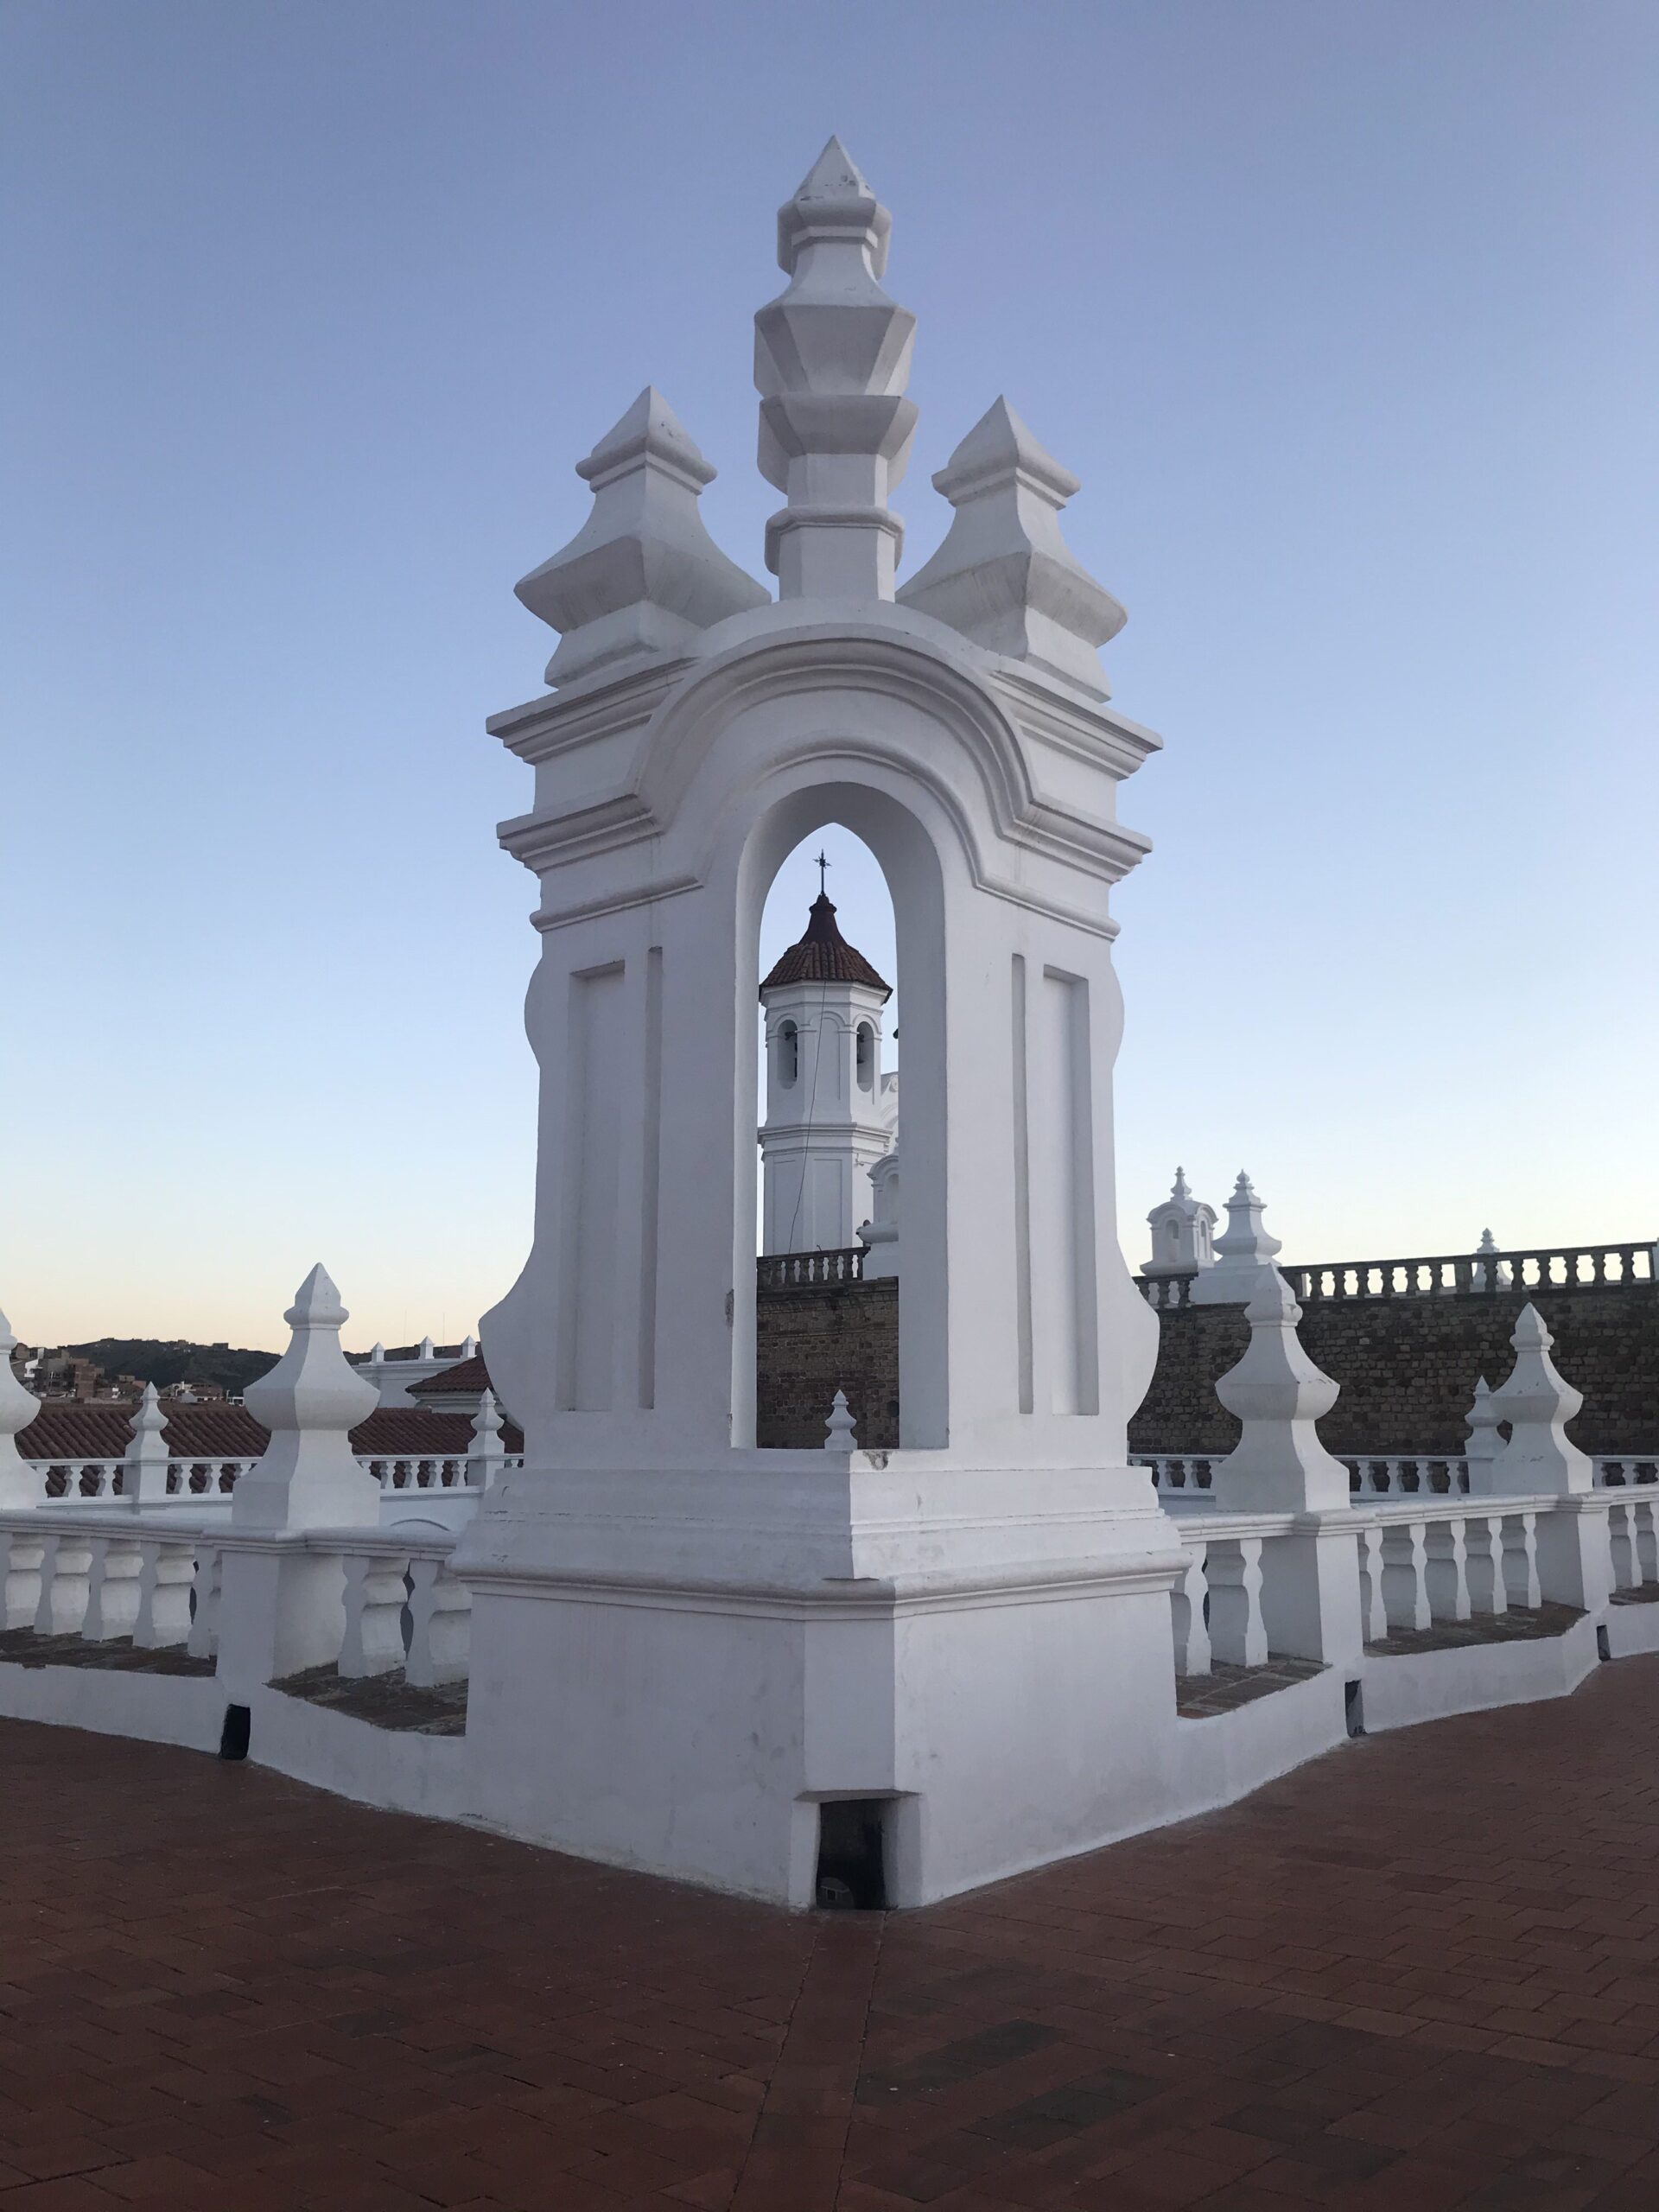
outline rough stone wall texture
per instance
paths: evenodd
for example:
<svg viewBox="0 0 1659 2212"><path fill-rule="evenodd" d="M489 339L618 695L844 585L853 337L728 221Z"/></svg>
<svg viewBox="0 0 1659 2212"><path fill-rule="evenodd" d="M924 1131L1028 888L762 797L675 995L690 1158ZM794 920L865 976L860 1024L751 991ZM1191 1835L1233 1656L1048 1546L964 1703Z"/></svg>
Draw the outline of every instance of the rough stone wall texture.
<svg viewBox="0 0 1659 2212"><path fill-rule="evenodd" d="M762 1448L810 1448L824 1445L826 1419L837 1387L843 1389L856 1424L856 1440L862 1448L893 1448L899 1440L898 1281L887 1277L872 1281L758 1294L757 1300L757 1444Z"/></svg>
<svg viewBox="0 0 1659 2212"><path fill-rule="evenodd" d="M1319 1423L1319 1435L1332 1451L1456 1452L1465 1441L1465 1414L1479 1374L1496 1389L1514 1365L1509 1338L1528 1294L1310 1301L1299 1332L1307 1354L1342 1387L1335 1408ZM1556 1340L1552 1357L1565 1378L1585 1395L1585 1407L1567 1433L1590 1452L1651 1452L1659 1443L1659 1285L1636 1283L1530 1293ZM1175 1308L1162 1313L1160 1352L1153 1385L1129 1428L1131 1449L1145 1452L1228 1452L1236 1441L1240 1427L1214 1396L1215 1381L1241 1356L1249 1335L1242 1307Z"/></svg>
<svg viewBox="0 0 1659 2212"><path fill-rule="evenodd" d="M1474 1382L1482 1372L1495 1388L1514 1363L1509 1340L1525 1295L1498 1294L1309 1302L1300 1332L1310 1357L1341 1386L1341 1396L1319 1431L1332 1451L1452 1452L1461 1449ZM885 1281L759 1295L758 1302L758 1442L766 1448L818 1446L835 1389L845 1389L861 1444L880 1449L898 1444L898 1310L896 1281ZM1533 1294L1556 1341L1553 1357L1586 1403L1568 1433L1592 1453L1650 1452L1659 1446L1659 1286L1640 1282ZM1237 1440L1238 1423L1215 1398L1215 1381L1241 1357L1249 1336L1242 1307L1174 1308L1162 1314L1159 1358L1150 1392L1128 1428L1131 1449L1146 1452L1227 1452Z"/></svg>

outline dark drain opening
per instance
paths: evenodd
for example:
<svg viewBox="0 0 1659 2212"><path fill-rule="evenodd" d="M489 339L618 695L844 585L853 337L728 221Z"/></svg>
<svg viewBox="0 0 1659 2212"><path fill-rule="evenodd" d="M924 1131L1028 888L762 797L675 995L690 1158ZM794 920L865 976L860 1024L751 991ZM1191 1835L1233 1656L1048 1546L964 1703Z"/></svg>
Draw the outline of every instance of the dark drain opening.
<svg viewBox="0 0 1659 2212"><path fill-rule="evenodd" d="M251 1733L251 1708L245 1705L231 1704L226 1709L219 1754L222 1759L234 1761L245 1760L249 1750Z"/></svg>
<svg viewBox="0 0 1659 2212"><path fill-rule="evenodd" d="M1359 1680L1347 1681L1344 1686L1344 1697L1346 1731L1350 1738L1362 1737L1365 1733L1363 1703L1363 1686Z"/></svg>
<svg viewBox="0 0 1659 2212"><path fill-rule="evenodd" d="M1599 1661L1609 1662L1611 1658L1608 1627L1604 1624L1598 1624L1596 1630L1596 1637Z"/></svg>
<svg viewBox="0 0 1659 2212"><path fill-rule="evenodd" d="M820 1827L816 1890L816 1904L825 1909L886 1910L885 1834L891 1800L834 1800L820 1804Z"/></svg>

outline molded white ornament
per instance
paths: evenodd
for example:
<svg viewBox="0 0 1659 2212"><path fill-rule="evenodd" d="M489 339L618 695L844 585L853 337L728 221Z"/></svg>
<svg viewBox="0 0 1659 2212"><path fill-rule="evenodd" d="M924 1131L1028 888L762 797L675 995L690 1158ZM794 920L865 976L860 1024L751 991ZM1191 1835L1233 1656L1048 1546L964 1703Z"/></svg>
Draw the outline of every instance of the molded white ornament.
<svg viewBox="0 0 1659 2212"><path fill-rule="evenodd" d="M238 1481L232 1499L232 1526L256 1529L378 1526L380 1510L380 1482L354 1460L349 1432L378 1404L378 1389L347 1362L340 1344L340 1328L349 1316L329 1275L319 1262L306 1278L284 1317L293 1332L289 1346L272 1369L246 1388L246 1409L271 1433L266 1452Z"/></svg>
<svg viewBox="0 0 1659 2212"><path fill-rule="evenodd" d="M715 545L696 505L702 490L716 475L658 390L649 385L575 471L593 489L594 504L588 522L572 541L520 581L515 594L531 611L563 635L546 669L546 681L562 687L602 670L616 672L651 658L682 652L700 631L739 613L770 603L768 592Z"/></svg>
<svg viewBox="0 0 1659 2212"><path fill-rule="evenodd" d="M1339 1386L1316 1367L1295 1332L1302 1313L1287 1281L1272 1270L1246 1307L1251 1338L1243 1358L1217 1382L1216 1391L1222 1404L1241 1420L1243 1433L1234 1452L1214 1469L1211 1488L1222 1510L1307 1511L1344 1507L1351 1503L1350 1471L1323 1446L1314 1425L1336 1403Z"/></svg>
<svg viewBox="0 0 1659 2212"><path fill-rule="evenodd" d="M134 1417L133 1432L122 1462L122 1497L124 1503L137 1508L155 1504L167 1498L169 1452L163 1436L164 1421L155 1384L147 1382Z"/></svg>
<svg viewBox="0 0 1659 2212"><path fill-rule="evenodd" d="M930 613L990 650L1033 664L1100 700L1110 696L1097 652L1127 622L1125 609L1075 559L1059 531L1058 514L1080 488L1080 480L1050 454L1000 396L931 480L956 510L950 531L931 559L896 594L900 604Z"/></svg>
<svg viewBox="0 0 1659 2212"><path fill-rule="evenodd" d="M1554 1340L1536 1306L1529 1301L1518 1317L1511 1339L1516 1362L1508 1379L1490 1396L1489 1406L1497 1419L1510 1423L1510 1439L1493 1469L1494 1491L1502 1495L1577 1494L1593 1489L1593 1466L1590 1458L1565 1437L1565 1424L1582 1409L1584 1397L1559 1374L1548 1355Z"/></svg>
<svg viewBox="0 0 1659 2212"><path fill-rule="evenodd" d="M1226 1202L1229 1222L1225 1233L1213 1243L1217 1265L1197 1275L1189 1297L1191 1304L1249 1303L1268 1279L1281 1280L1272 1261L1281 1248L1281 1242L1267 1232L1262 1223L1263 1205L1246 1173L1241 1171L1233 1193Z"/></svg>

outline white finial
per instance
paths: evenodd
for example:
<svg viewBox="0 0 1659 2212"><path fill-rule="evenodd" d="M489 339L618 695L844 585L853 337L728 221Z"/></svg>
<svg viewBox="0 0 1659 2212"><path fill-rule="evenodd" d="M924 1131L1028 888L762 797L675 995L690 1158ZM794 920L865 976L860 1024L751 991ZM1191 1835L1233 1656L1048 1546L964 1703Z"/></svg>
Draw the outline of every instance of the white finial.
<svg viewBox="0 0 1659 2212"><path fill-rule="evenodd" d="M1495 1418L1510 1423L1510 1440L1491 1471L1495 1491L1503 1495L1559 1495L1587 1491L1593 1486L1593 1463L1565 1436L1565 1424L1582 1409L1584 1397L1559 1374L1549 1356L1554 1339L1536 1306L1529 1301L1517 1319L1510 1342L1516 1357L1510 1377L1490 1396L1489 1408Z"/></svg>
<svg viewBox="0 0 1659 2212"><path fill-rule="evenodd" d="M44 1485L42 1471L22 1456L15 1439L33 1422L40 1410L40 1401L23 1385L12 1367L10 1355L18 1342L3 1313L0 1313L0 1510L17 1510L42 1503Z"/></svg>
<svg viewBox="0 0 1659 2212"><path fill-rule="evenodd" d="M283 1319L293 1328L337 1329L350 1317L341 1303L339 1291L320 1262L314 1267L296 1292L294 1303L285 1313Z"/></svg>
<svg viewBox="0 0 1659 2212"><path fill-rule="evenodd" d="M1493 1495L1493 1467L1505 1448L1499 1427L1500 1415L1492 1402L1492 1394L1484 1375L1478 1378L1465 1423L1467 1436L1464 1454L1468 1471L1468 1490L1471 1496Z"/></svg>
<svg viewBox="0 0 1659 2212"><path fill-rule="evenodd" d="M1265 1208L1247 1176L1242 1170L1227 1205L1228 1229L1213 1244L1218 1264L1197 1278L1191 1291L1191 1302L1196 1304L1249 1303L1267 1276L1278 1277L1272 1262L1281 1244L1266 1230L1262 1218Z"/></svg>
<svg viewBox="0 0 1659 2212"><path fill-rule="evenodd" d="M369 1364L384 1364L385 1355L383 1341L378 1340L372 1346L369 1357Z"/></svg>
<svg viewBox="0 0 1659 2212"><path fill-rule="evenodd" d="M1178 1164L1171 1192L1172 1197L1179 1200L1185 1200L1191 1194L1185 1176L1183 1167Z"/></svg>
<svg viewBox="0 0 1659 2212"><path fill-rule="evenodd" d="M267 1450L257 1465L238 1480L232 1499L232 1525L262 1529L371 1526L379 1522L378 1479L357 1465L350 1445L350 1430L376 1408L379 1394L375 1385L348 1363L340 1344L340 1328L348 1316L333 1281L320 1263L306 1279L285 1317L293 1332L289 1346L271 1369L246 1389L244 1402L248 1412L271 1433Z"/></svg>
<svg viewBox="0 0 1659 2212"><path fill-rule="evenodd" d="M122 1462L121 1492L123 1502L137 1508L158 1503L167 1497L169 1454L163 1435L164 1419L155 1384L147 1382L134 1416L133 1431Z"/></svg>
<svg viewBox="0 0 1659 2212"><path fill-rule="evenodd" d="M472 1432L472 1443L467 1462L467 1480L469 1486L482 1491L488 1489L500 1471L505 1452L501 1441L502 1422L493 1392L486 1386L481 1394Z"/></svg>
<svg viewBox="0 0 1659 2212"><path fill-rule="evenodd" d="M1212 1486L1217 1504L1226 1510L1305 1510L1332 1509L1350 1503L1348 1469L1325 1449L1313 1426L1335 1404L1339 1387L1316 1367L1300 1344L1296 1332L1302 1313L1288 1284L1276 1271L1268 1270L1245 1308L1251 1337L1243 1357L1215 1386L1220 1403L1241 1420L1242 1437L1233 1453L1213 1470Z"/></svg>
<svg viewBox="0 0 1659 2212"><path fill-rule="evenodd" d="M785 493L788 503L767 524L766 564L779 576L781 599L891 600L903 527L886 503L904 474L917 419L915 405L906 397L916 320L880 289L892 220L838 140L833 137L778 219L779 263L791 278L786 290L756 314L755 383L761 397L759 463L763 476Z"/></svg>
<svg viewBox="0 0 1659 2212"><path fill-rule="evenodd" d="M824 1424L827 1433L824 1449L850 1455L856 1448L855 1434L855 1422L849 1411L843 1389L836 1389L830 1413Z"/></svg>
<svg viewBox="0 0 1659 2212"><path fill-rule="evenodd" d="M461 1359L468 1360L474 1357L478 1351L478 1340L475 1335L470 1333L463 1338L461 1349Z"/></svg>
<svg viewBox="0 0 1659 2212"><path fill-rule="evenodd" d="M715 474L662 396L649 385L575 471L593 489L594 506L578 535L514 588L521 603L563 636L546 670L546 681L562 686L595 671L683 652L701 631L735 613L769 603L767 591L725 556L709 536L696 502Z"/></svg>
<svg viewBox="0 0 1659 2212"><path fill-rule="evenodd" d="M933 556L896 594L900 603L935 617L987 648L1060 677L1097 700L1109 696L1097 651L1122 629L1127 619L1123 607L1077 563L1060 533L1058 515L1080 487L1078 480L1050 455L1003 397L999 397L931 480L956 510L949 532Z"/></svg>

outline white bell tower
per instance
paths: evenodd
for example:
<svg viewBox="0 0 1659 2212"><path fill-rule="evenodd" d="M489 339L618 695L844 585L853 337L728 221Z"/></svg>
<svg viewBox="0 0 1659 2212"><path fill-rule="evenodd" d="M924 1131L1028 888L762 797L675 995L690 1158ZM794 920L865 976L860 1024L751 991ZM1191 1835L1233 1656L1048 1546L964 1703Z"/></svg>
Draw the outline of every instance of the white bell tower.
<svg viewBox="0 0 1659 2212"><path fill-rule="evenodd" d="M850 1249L873 1207L869 1171L893 1146L897 1076L881 1073L882 1012L892 990L868 960L842 938L836 920L836 909L821 887L802 938L782 956L760 987L766 1022L766 1110L760 1137L763 1166L763 1252L768 1255Z"/></svg>

